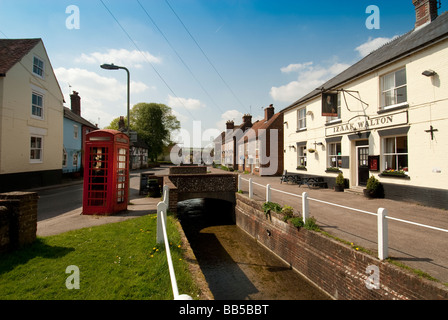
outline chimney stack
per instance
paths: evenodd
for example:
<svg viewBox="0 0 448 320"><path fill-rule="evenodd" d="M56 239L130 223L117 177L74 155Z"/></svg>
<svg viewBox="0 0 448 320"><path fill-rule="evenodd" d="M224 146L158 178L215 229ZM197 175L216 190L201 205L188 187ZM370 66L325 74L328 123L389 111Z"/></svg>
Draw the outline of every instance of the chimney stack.
<svg viewBox="0 0 448 320"><path fill-rule="evenodd" d="M124 130L125 128L125 123L123 115L122 117L121 115L118 123L119 129L120 130Z"/></svg>
<svg viewBox="0 0 448 320"><path fill-rule="evenodd" d="M274 109L273 104L270 104L265 110L265 121L269 121L271 119L274 114Z"/></svg>
<svg viewBox="0 0 448 320"><path fill-rule="evenodd" d="M245 124L249 126L251 126L252 125L251 120L252 120L252 116L249 114L244 114L243 119L243 124Z"/></svg>
<svg viewBox="0 0 448 320"><path fill-rule="evenodd" d="M416 14L416 18L415 29L416 29L429 23L436 19L438 15L438 10L439 0L413 0L413 3L415 7Z"/></svg>
<svg viewBox="0 0 448 320"><path fill-rule="evenodd" d="M230 120L226 122L226 129L229 130L233 130L234 128L234 122Z"/></svg>
<svg viewBox="0 0 448 320"><path fill-rule="evenodd" d="M76 91L72 91L74 92L70 95L71 103L71 111L79 116L81 116L81 98Z"/></svg>

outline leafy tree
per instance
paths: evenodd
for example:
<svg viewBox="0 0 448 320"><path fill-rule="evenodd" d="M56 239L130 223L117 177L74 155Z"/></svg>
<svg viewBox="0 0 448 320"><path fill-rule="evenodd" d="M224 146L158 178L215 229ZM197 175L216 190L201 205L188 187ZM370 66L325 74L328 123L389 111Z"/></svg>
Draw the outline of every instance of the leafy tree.
<svg viewBox="0 0 448 320"><path fill-rule="evenodd" d="M146 142L149 147L149 157L151 161L155 161L158 155L163 152L163 147L168 145L172 142L171 137L171 133L179 129L180 129L180 123L172 113L171 108L163 104L153 103L137 103L130 111L130 126L132 131L136 131L140 139ZM119 118L115 118L107 128L117 130ZM127 120L125 117L125 127L127 124Z"/></svg>

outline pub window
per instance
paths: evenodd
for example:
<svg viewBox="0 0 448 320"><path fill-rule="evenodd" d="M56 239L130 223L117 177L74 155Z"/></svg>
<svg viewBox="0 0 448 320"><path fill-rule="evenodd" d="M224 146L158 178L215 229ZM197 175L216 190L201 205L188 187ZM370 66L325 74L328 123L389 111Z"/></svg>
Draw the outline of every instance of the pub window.
<svg viewBox="0 0 448 320"><path fill-rule="evenodd" d="M392 72L381 77L381 108L384 109L407 103L407 84L406 69L404 68L393 72Z"/></svg>
<svg viewBox="0 0 448 320"><path fill-rule="evenodd" d="M335 143L329 143L328 146L328 167L336 168L340 168L342 165L341 145L340 141Z"/></svg>
<svg viewBox="0 0 448 320"><path fill-rule="evenodd" d="M43 138L38 136L31 136L30 143L30 162L33 163L41 163L43 158Z"/></svg>
<svg viewBox="0 0 448 320"><path fill-rule="evenodd" d="M32 116L37 118L42 119L43 117L43 95L33 92L32 95Z"/></svg>
<svg viewBox="0 0 448 320"><path fill-rule="evenodd" d="M297 111L297 130L302 130L306 129L306 107L302 108Z"/></svg>
<svg viewBox="0 0 448 320"><path fill-rule="evenodd" d="M40 59L36 57L34 57L33 60L33 72L36 76L37 75L42 78L44 77L44 64L43 60Z"/></svg>
<svg viewBox="0 0 448 320"><path fill-rule="evenodd" d="M298 163L298 167L306 167L307 163L307 154L306 145L302 145L304 146L298 146Z"/></svg>
<svg viewBox="0 0 448 320"><path fill-rule="evenodd" d="M407 136L397 136L395 137L388 137L383 139L383 159L384 169L387 171L402 171L407 174L408 170L408 147Z"/></svg>

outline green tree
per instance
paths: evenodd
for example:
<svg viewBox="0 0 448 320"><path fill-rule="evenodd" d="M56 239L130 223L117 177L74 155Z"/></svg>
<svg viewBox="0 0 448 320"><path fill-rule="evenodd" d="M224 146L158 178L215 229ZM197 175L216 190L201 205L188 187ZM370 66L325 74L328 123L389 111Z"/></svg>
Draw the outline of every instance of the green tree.
<svg viewBox="0 0 448 320"><path fill-rule="evenodd" d="M151 161L155 161L158 155L163 151L163 147L168 145L172 142L171 137L171 133L181 128L180 127L180 123L172 113L171 108L163 104L153 103L137 103L130 111L130 126L132 131L136 131L140 139L146 142L149 147L149 157ZM119 118L115 118L107 128L118 130L118 124ZM127 120L125 117L125 126L127 126Z"/></svg>

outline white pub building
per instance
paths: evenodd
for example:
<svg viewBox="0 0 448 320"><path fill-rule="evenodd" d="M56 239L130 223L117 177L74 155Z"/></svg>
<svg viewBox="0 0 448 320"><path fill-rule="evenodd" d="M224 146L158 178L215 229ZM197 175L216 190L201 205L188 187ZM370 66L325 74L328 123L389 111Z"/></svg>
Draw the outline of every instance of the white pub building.
<svg viewBox="0 0 448 320"><path fill-rule="evenodd" d="M364 188L369 177L373 175L383 184L386 198L397 199L448 209L448 12L438 15L438 0L414 0L417 20L414 29L384 45L321 86L284 109L284 168L287 172L307 176L321 176L331 189L338 172L342 172L350 189Z"/></svg>

